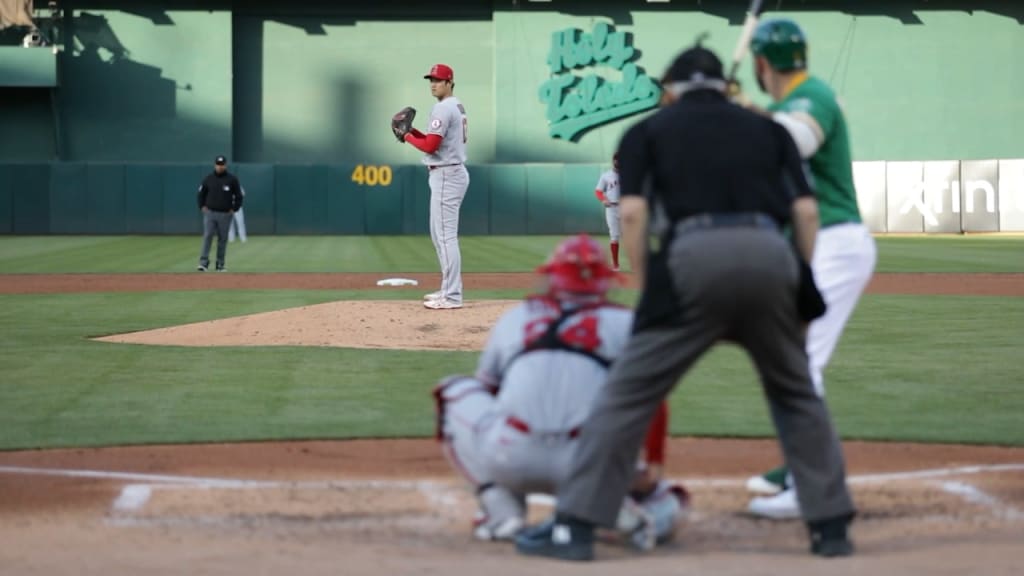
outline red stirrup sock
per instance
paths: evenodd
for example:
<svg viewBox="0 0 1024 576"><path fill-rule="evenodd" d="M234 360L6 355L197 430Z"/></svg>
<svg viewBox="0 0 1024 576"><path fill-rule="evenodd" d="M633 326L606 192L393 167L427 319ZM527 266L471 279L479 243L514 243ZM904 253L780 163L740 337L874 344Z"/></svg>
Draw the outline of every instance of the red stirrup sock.
<svg viewBox="0 0 1024 576"><path fill-rule="evenodd" d="M619 243L614 241L610 243L610 247L612 258L613 267L618 268L619 266Z"/></svg>

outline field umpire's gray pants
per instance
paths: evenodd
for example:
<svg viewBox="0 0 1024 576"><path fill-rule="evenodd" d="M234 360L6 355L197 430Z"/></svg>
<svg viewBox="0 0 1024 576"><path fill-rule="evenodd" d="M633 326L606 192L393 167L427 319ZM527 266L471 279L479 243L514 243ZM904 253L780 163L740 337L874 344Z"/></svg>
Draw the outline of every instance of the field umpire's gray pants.
<svg viewBox="0 0 1024 576"><path fill-rule="evenodd" d="M669 394L681 376L718 340L733 340L748 351L760 375L787 464L794 478L805 521L822 520L854 512L846 484L843 455L826 406L815 392L810 379L803 332L796 313L797 262L792 249L777 231L755 228L715 228L689 232L678 237L671 243L667 263L681 313L677 322L637 330L610 371L609 379L581 433L569 480L558 495L558 511L602 526L613 527L620 504L634 475L637 454L656 407Z"/></svg>
<svg viewBox="0 0 1024 576"><path fill-rule="evenodd" d="M209 267L209 254L213 236L217 236L217 243L216 264L217 268L224 268L225 262L228 237L228 232L232 219L232 214L228 212L222 212L207 210L203 215L203 225L204 229L200 263L205 267Z"/></svg>

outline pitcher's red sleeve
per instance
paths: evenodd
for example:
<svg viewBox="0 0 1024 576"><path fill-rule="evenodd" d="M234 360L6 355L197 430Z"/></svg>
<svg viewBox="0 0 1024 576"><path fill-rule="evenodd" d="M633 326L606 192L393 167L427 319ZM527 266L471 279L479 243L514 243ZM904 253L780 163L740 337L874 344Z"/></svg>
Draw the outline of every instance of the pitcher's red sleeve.
<svg viewBox="0 0 1024 576"><path fill-rule="evenodd" d="M607 200L603 192L599 189L595 189L595 195L599 201L603 203Z"/></svg>
<svg viewBox="0 0 1024 576"><path fill-rule="evenodd" d="M645 441L645 459L648 464L663 464L665 459L665 443L667 435L668 418L669 414L667 402L662 402L659 406L650 424Z"/></svg>
<svg viewBox="0 0 1024 576"><path fill-rule="evenodd" d="M412 132L405 135L405 141L411 144L418 149L428 154L432 154L437 151L443 138L437 134L430 134L418 136Z"/></svg>

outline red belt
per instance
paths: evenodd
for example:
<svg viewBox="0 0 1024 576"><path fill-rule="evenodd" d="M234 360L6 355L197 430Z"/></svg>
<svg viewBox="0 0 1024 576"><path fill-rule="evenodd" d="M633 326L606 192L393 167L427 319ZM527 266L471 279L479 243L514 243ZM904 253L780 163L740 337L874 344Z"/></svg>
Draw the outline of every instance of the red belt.
<svg viewBox="0 0 1024 576"><path fill-rule="evenodd" d="M531 434L531 428L527 423L514 416L508 416L506 419L506 424L510 427L528 435ZM577 427L572 429L565 434L570 440L578 437L581 428Z"/></svg>

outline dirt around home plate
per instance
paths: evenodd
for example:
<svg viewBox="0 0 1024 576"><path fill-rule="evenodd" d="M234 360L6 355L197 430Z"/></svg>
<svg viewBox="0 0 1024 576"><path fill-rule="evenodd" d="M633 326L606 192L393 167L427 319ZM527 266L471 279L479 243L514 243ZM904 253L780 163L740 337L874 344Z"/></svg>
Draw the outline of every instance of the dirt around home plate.
<svg viewBox="0 0 1024 576"><path fill-rule="evenodd" d="M742 514L747 498L742 487L745 476L778 463L778 450L772 441L674 438L669 447L670 476L684 479L694 496L693 507L672 545L643 556L610 544L598 547L600 562L586 567L517 557L510 545L476 543L468 535L473 499L451 473L432 439L230 444L0 452L0 574L374 574L502 575L538 571L545 574L789 574L1017 574L1024 556L1024 448L848 442L845 447L860 516L854 529L859 555L840 561L823 561L806 555L806 536L800 523L759 520ZM437 275L423 275L406 300L338 302L129 335L156 344L184 344L183 335L215 337L229 344L391 347L479 349L492 322L512 301L470 301L464 310L429 311L417 302ZM0 293L223 289L342 289L373 287L378 275L194 275L144 275L0 276ZM952 294L1024 296L1024 275L928 275L879 275L870 288L875 293ZM498 288L528 289L532 275L466 275L467 291ZM547 508L536 504L532 517L542 517Z"/></svg>

